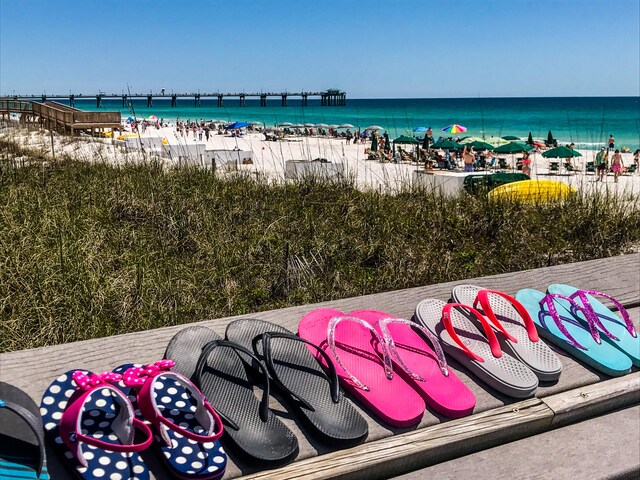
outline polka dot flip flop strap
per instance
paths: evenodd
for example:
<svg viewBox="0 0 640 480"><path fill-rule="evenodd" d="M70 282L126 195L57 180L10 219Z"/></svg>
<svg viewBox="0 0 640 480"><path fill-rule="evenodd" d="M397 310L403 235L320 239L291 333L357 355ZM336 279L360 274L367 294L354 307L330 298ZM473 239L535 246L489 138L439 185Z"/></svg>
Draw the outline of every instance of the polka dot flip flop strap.
<svg viewBox="0 0 640 480"><path fill-rule="evenodd" d="M184 479L210 480L219 478L224 474L227 458L219 440L223 433L223 425L220 417L196 386L186 377L170 369L174 366L173 360L162 360L153 364L144 366L126 365L116 368L115 372L122 373L122 382L119 384L137 407L136 414L151 424L156 432L156 442L173 476Z"/></svg>
<svg viewBox="0 0 640 480"><path fill-rule="evenodd" d="M151 444L152 436L149 427L134 416L133 406L127 397L111 383L121 380L120 376L111 372L95 374L85 371L69 371L56 379L48 388L43 396L40 409L47 439L63 457L68 467L82 479L95 480L108 478L114 480L149 480L149 472L138 452L147 448ZM139 444L132 443L137 429L145 440Z"/></svg>

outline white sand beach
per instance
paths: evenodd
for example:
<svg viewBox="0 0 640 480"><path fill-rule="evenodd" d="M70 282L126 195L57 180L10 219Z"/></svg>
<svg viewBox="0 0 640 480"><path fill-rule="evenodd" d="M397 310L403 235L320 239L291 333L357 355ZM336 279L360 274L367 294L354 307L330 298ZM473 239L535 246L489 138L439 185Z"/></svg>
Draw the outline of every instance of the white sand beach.
<svg viewBox="0 0 640 480"><path fill-rule="evenodd" d="M265 141L263 133L247 133L240 137L235 137L228 134L212 134L208 141L196 139L191 132L182 138L173 126L158 129L149 126L140 137L145 142L154 139L156 146L163 142L185 152L182 158L162 154L160 149L147 148L142 153L138 138L129 138L125 141L85 136L71 137L54 134L53 148L57 159L67 155L73 158L89 161L104 161L115 164L140 161L159 156L169 166L183 161L190 156L196 145L199 152L214 150L252 152L252 164L233 161L233 171L248 172L273 181L284 181L286 162L290 160L311 160L320 158L342 166L346 175L354 180L358 188L394 191L416 180L419 176L415 172L424 172L424 165L413 163L384 163L374 160L368 160L365 151L371 144L348 144L342 139L313 136L290 136L280 141ZM596 174L584 172L587 162L593 161L597 152L593 150L578 150L583 156L573 159L574 172L567 172L563 167L564 159L546 159L539 153L532 153L532 178L543 178L561 181L578 189L606 191L621 195L640 195L640 172L622 175L615 184L613 174L606 176L604 182L596 182ZM23 145L42 152L45 157L51 158L51 137L47 131L33 131L18 127L16 123L0 131L0 138L11 137ZM517 155L502 155L510 168L506 171L514 171ZM632 153L623 153L624 166L633 165ZM561 164L559 172L549 172L550 161L557 161ZM449 171L433 170L433 175L452 175ZM194 158L191 163L198 164L199 160ZM488 173L492 171L480 171L475 174ZM456 176L464 175L459 169Z"/></svg>

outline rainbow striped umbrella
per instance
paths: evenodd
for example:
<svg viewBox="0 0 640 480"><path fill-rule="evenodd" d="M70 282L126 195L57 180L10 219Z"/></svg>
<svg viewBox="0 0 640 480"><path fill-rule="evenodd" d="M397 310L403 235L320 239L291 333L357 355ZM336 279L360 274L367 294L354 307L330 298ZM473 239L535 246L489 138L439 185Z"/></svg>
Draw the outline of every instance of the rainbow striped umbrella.
<svg viewBox="0 0 640 480"><path fill-rule="evenodd" d="M463 126L457 124L453 124L443 128L441 131L449 133L459 133L466 132L467 128Z"/></svg>

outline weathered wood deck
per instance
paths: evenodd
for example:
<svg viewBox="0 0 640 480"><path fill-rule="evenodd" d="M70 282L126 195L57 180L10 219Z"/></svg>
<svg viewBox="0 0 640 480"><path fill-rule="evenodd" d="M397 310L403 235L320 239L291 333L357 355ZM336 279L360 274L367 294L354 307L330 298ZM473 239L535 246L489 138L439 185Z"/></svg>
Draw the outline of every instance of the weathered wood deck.
<svg viewBox="0 0 640 480"><path fill-rule="evenodd" d="M121 112L87 112L56 102L47 102L43 103L27 101L0 99L0 117L14 113L21 114L20 120L21 124L36 123L47 129L72 134L83 130L102 131L109 129L121 128Z"/></svg>
<svg viewBox="0 0 640 480"><path fill-rule="evenodd" d="M231 456L225 478L240 477L266 479L387 478L567 425L640 402L640 373L636 368L627 376L611 379L580 363L556 349L565 367L558 383L539 386L536 398L520 401L505 397L479 384L452 360L451 366L477 397L477 405L473 416L449 421L427 409L419 426L412 429L392 428L380 423L363 411L369 425L369 436L366 443L346 450L334 451L310 437L303 426L292 418L276 397L271 399L271 406L299 438L300 453L295 463L276 470L257 472L251 466ZM161 357L170 338L183 327L176 326L156 330L5 354L0 355L0 378L24 389L38 402L49 383L60 373L73 368L86 368L93 371L105 371L127 362L149 363ZM567 283L610 293L628 307L637 327L640 310L640 254L466 280L466 282L514 293L521 288L530 287L544 290L549 283ZM314 308L329 306L346 311L365 308L375 308L403 317L410 317L416 304L424 298L448 299L452 287L461 281L441 284L258 313L250 316L271 321L295 331L300 317ZM236 317L208 320L200 323L224 335L225 326ZM67 478L67 474L56 458L50 454L50 470L53 480ZM148 462L158 480L168 478L155 455ZM612 444L611 449L625 448ZM528 461L524 451L522 461Z"/></svg>

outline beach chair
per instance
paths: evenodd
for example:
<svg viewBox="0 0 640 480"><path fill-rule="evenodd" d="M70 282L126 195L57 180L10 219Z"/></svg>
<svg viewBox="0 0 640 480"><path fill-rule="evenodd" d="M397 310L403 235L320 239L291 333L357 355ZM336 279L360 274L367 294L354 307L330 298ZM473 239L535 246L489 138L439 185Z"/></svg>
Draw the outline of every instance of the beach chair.
<svg viewBox="0 0 640 480"><path fill-rule="evenodd" d="M629 166L624 173L625 174L634 174L637 169L637 165L635 164L633 164Z"/></svg>
<svg viewBox="0 0 640 480"><path fill-rule="evenodd" d="M569 162L565 162L564 165L565 170L570 173L575 172L576 170L576 168Z"/></svg>
<svg viewBox="0 0 640 480"><path fill-rule="evenodd" d="M501 170L507 170L507 162L506 158L498 158L498 168Z"/></svg>
<svg viewBox="0 0 640 480"><path fill-rule="evenodd" d="M559 172L559 162L550 162L549 167L550 172Z"/></svg>
<svg viewBox="0 0 640 480"><path fill-rule="evenodd" d="M595 163L593 162L587 162L586 165L585 169L585 173L594 173L595 175Z"/></svg>

